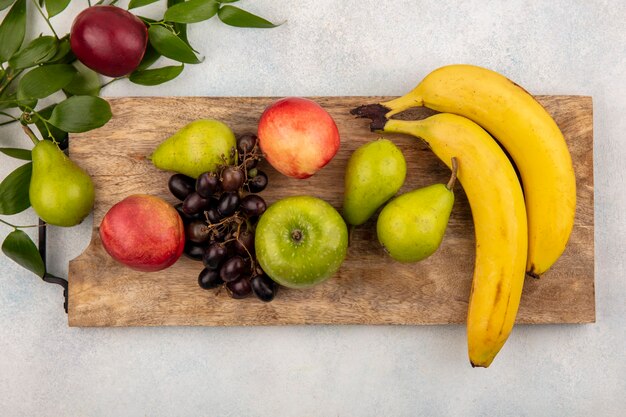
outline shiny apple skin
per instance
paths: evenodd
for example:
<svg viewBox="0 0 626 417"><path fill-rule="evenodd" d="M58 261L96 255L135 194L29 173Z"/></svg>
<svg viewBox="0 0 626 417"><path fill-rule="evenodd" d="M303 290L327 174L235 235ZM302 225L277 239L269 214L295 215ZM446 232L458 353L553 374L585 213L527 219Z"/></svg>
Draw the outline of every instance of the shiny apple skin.
<svg viewBox="0 0 626 417"><path fill-rule="evenodd" d="M99 234L105 250L117 261L135 270L149 272L162 270L174 264L182 255L185 244L185 234L182 219L174 208L162 199L151 195L138 194L127 197L113 206L105 215L99 229Z"/></svg>
<svg viewBox="0 0 626 417"><path fill-rule="evenodd" d="M73 22L70 34L70 43L72 50L78 59L88 67L101 74L112 77L117 77L129 74L137 68L144 55L148 40L148 31L143 21L128 11L114 6L94 6L86 9L79 14Z"/></svg>
<svg viewBox="0 0 626 417"><path fill-rule="evenodd" d="M259 144L268 162L277 170L286 176L302 179L310 177L331 161L338 151L340 144L340 136L337 126L330 114L317 103L309 99L294 97L288 97L279 100L267 107L260 119L258 130Z"/></svg>

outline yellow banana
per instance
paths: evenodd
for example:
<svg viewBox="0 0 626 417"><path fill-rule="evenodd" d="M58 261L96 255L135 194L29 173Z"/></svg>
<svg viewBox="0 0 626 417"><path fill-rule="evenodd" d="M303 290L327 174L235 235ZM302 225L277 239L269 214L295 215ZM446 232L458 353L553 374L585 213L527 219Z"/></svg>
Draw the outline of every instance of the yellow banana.
<svg viewBox="0 0 626 417"><path fill-rule="evenodd" d="M527 250L527 219L522 190L514 169L504 152L484 129L465 117L445 113L437 114L419 121L387 120L371 112L368 117L373 118L372 129L386 132L407 134L423 139L437 156L450 167L452 156L458 159L458 178L464 189L470 204L475 227L476 251L475 265L467 321L468 351L471 365L488 367L507 339L514 324L521 296L525 273Z"/></svg>
<svg viewBox="0 0 626 417"><path fill-rule="evenodd" d="M480 125L494 136L510 154L520 172L525 195L529 229L527 271L531 275L536 277L548 270L563 252L573 227L576 201L576 189L575 176L570 155L564 138L556 123L548 113L529 93L513 82L500 74L480 67L468 65L450 65L438 69L429 74L414 90L402 97L380 104L389 110L386 114L387 118L411 107L424 106L438 111L452 113L467 117Z"/></svg>

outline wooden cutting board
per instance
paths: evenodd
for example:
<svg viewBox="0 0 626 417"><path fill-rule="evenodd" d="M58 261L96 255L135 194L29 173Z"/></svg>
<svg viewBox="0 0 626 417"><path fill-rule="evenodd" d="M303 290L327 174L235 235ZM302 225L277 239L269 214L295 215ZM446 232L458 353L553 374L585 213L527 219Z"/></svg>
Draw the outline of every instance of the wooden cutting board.
<svg viewBox="0 0 626 417"><path fill-rule="evenodd" d="M96 187L93 238L85 252L69 263L69 326L245 325L312 324L436 324L461 323L465 321L474 261L474 234L470 208L460 186L456 187L457 198L442 246L431 258L416 264L400 264L387 257L376 240L375 219L356 229L346 260L336 276L310 290L289 290L282 287L273 303L264 304L253 297L243 300L231 300L224 291L202 290L196 283L202 264L183 257L171 268L155 273L136 272L113 261L105 252L98 236L98 227L105 213L113 204L133 193L150 193L175 203L167 188L168 173L157 170L146 158L158 144L189 122L203 117L223 120L238 134L255 131L260 114L273 98L144 97L110 99L113 119L103 128L71 137L69 156L92 175ZM595 321L594 275L593 169L592 101L590 97L570 96L539 96L539 100L553 116L565 135L575 165L578 193L575 226L565 253L548 273L538 280L526 278L517 323L586 323ZM290 179L279 174L266 164L261 168L269 174L269 186L261 195L270 203L289 195L308 194L322 198L340 210L342 205L344 168L351 153L359 146L380 136L369 131L368 121L350 116L349 110L361 104L380 102L382 97L316 97L317 101L334 117L341 135L341 149L329 165L308 180ZM408 164L407 180L401 192L448 180L449 170L417 139L404 136L386 135L402 149ZM424 117L424 110L405 114L409 118Z"/></svg>

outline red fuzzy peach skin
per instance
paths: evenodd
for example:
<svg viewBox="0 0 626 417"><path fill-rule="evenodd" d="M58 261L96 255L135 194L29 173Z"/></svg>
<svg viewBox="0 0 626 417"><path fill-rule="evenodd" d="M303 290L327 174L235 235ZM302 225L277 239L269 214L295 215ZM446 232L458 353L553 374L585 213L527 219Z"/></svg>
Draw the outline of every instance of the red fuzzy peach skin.
<svg viewBox="0 0 626 417"><path fill-rule="evenodd" d="M150 272L164 269L175 263L182 254L185 243L184 226L182 220L175 209L162 199L149 195L137 194L128 197L114 205L105 215L100 226L99 233L105 250L117 261L135 270Z"/></svg>
<svg viewBox="0 0 626 417"><path fill-rule="evenodd" d="M328 163L336 154L340 145L340 139L337 127L331 116L317 103L308 99L291 97L278 100L267 108L261 116L258 129L259 145L269 163L277 170L286 176L303 179L311 176Z"/></svg>

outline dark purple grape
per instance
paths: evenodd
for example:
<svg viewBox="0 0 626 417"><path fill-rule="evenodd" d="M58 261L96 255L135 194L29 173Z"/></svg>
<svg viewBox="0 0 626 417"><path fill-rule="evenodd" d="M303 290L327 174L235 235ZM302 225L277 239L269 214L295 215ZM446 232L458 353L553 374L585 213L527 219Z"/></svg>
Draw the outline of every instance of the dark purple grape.
<svg viewBox="0 0 626 417"><path fill-rule="evenodd" d="M221 243L215 242L208 247L205 252L203 258L203 262L205 267L212 269L217 269L222 263L226 257L228 253L228 249L225 245Z"/></svg>
<svg viewBox="0 0 626 417"><path fill-rule="evenodd" d="M201 220L196 220L186 225L185 229L185 233L186 239L191 241L195 243L203 243L209 240L210 232L205 222Z"/></svg>
<svg viewBox="0 0 626 417"><path fill-rule="evenodd" d="M223 217L219 212L216 207L210 207L205 211L206 217L211 224L215 224L220 222L223 218Z"/></svg>
<svg viewBox="0 0 626 417"><path fill-rule="evenodd" d="M255 236L253 231L244 230L239 233L238 239L234 241L234 246L237 253L246 257L250 254L254 253L254 248Z"/></svg>
<svg viewBox="0 0 626 417"><path fill-rule="evenodd" d="M202 197L207 198L213 195L220 190L220 182L218 177L215 173L209 172L205 172L199 176L196 182L196 186L195 191Z"/></svg>
<svg viewBox="0 0 626 417"><path fill-rule="evenodd" d="M240 256L236 256L229 259L224 262L220 269L220 276L222 280L226 282L230 282L236 280L244 272L245 268L245 261Z"/></svg>
<svg viewBox="0 0 626 417"><path fill-rule="evenodd" d="M261 171L257 171L257 175L249 179L247 183L249 191L253 193L257 193L263 191L266 187L268 183L268 178L265 173Z"/></svg>
<svg viewBox="0 0 626 417"><path fill-rule="evenodd" d="M184 224L187 224L195 220L199 220L203 219L203 217L201 213L193 214L195 215L190 215L184 212L182 208L183 204L184 203L179 203L174 206L182 220L183 220Z"/></svg>
<svg viewBox="0 0 626 417"><path fill-rule="evenodd" d="M240 206L242 210L246 215L251 216L259 216L264 213L267 207L264 199L257 195L252 194L245 197L241 200Z"/></svg>
<svg viewBox="0 0 626 417"><path fill-rule="evenodd" d="M267 276L263 274L261 275L257 275L251 278L251 287L252 291L260 300L265 302L269 302L273 300L276 294L277 290L277 284Z"/></svg>
<svg viewBox="0 0 626 417"><path fill-rule="evenodd" d="M191 215L200 213L209 206L210 200L202 197L196 192L192 192L194 193L189 194L185 200L184 200L182 208L185 213Z"/></svg>
<svg viewBox="0 0 626 417"><path fill-rule="evenodd" d="M230 216L235 213L239 205L240 201L239 196L237 192L227 192L222 194L218 203L217 208L220 214L225 217Z"/></svg>
<svg viewBox="0 0 626 417"><path fill-rule="evenodd" d="M185 245L184 250L184 254L191 259L198 261L201 261L203 257L205 251L205 247L201 245L193 243L188 241Z"/></svg>
<svg viewBox="0 0 626 417"><path fill-rule="evenodd" d="M200 273L198 277L198 283L201 288L206 289L210 289L215 288L219 286L225 282L221 279L218 271L207 268L204 268Z"/></svg>
<svg viewBox="0 0 626 417"><path fill-rule="evenodd" d="M229 296L235 299L242 299L247 297L252 291L250 280L246 277L242 277L238 279L227 283L226 285L227 292Z"/></svg>
<svg viewBox="0 0 626 417"><path fill-rule="evenodd" d="M244 134L237 139L237 148L240 155L247 154L249 155L255 147L257 143L257 136L252 134Z"/></svg>
<svg viewBox="0 0 626 417"><path fill-rule="evenodd" d="M221 176L221 186L224 191L236 191L240 189L243 184L245 178L244 174L240 168L232 166L229 166L224 169Z"/></svg>
<svg viewBox="0 0 626 417"><path fill-rule="evenodd" d="M195 185L195 180L192 178L182 174L173 174L169 179L168 183L168 187L171 193L177 198L182 201L191 193L194 191Z"/></svg>

